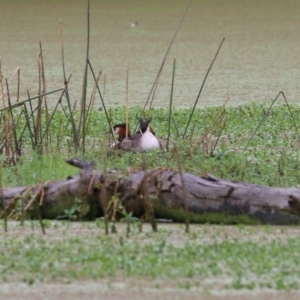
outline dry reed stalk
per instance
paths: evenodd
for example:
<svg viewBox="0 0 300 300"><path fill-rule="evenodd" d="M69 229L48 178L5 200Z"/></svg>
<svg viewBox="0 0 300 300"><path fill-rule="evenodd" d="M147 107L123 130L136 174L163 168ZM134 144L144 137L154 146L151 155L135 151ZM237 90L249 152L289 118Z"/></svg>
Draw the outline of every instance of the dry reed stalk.
<svg viewBox="0 0 300 300"><path fill-rule="evenodd" d="M178 165L181 181L182 188L183 192L185 207L186 216L185 220L186 226L186 233L189 233L189 222L190 220L189 213L188 198L187 193L183 176L182 169L180 153L179 152L176 143L175 145L175 149L177 157Z"/></svg>
<svg viewBox="0 0 300 300"><path fill-rule="evenodd" d="M207 154L205 155L211 155L211 151L208 150L209 144L211 149L216 147L216 143L217 144L219 139L222 132L225 127L225 123L224 118L226 119L225 111L221 111L223 112L214 120L209 127L202 136L200 142L198 142L198 145L202 144L204 148L205 147L206 147L206 151L203 152ZM215 134L218 130L217 139L214 143L213 139L216 135ZM219 128L220 128L222 129L218 131ZM220 126L221 123L221 127Z"/></svg>
<svg viewBox="0 0 300 300"><path fill-rule="evenodd" d="M1 207L2 213L4 220L4 230L6 233L8 229L7 226L7 212L5 208L4 207L4 202L3 191L2 174L2 164L0 164L0 191L1 203Z"/></svg>
<svg viewBox="0 0 300 300"><path fill-rule="evenodd" d="M196 145L197 147L202 143L204 143L205 138L206 140L207 144L208 142L212 136L208 137L209 134L215 130L215 127L216 129L221 122L224 125L221 121L223 120L226 110L225 112L225 107L228 102L230 98L228 98L223 104L220 108L215 116L212 120L208 127L206 128L204 132L201 136L199 140Z"/></svg>
<svg viewBox="0 0 300 300"><path fill-rule="evenodd" d="M43 152L43 147L41 139L42 137L42 105L43 97L40 96L38 99L36 113L35 133L37 142L37 153L42 154ZM43 70L41 58L41 50L42 52L41 48L40 51L38 54L38 66L39 80L39 84L38 95L39 95L43 94L42 89L42 76Z"/></svg>
<svg viewBox="0 0 300 300"><path fill-rule="evenodd" d="M45 193L44 188L45 187L41 187L40 191L38 192L36 197L35 198L35 206L38 217L39 222L42 230L43 234L46 234L45 229L42 218L42 215L40 207L42 206L44 198ZM46 182L45 185L47 184ZM39 197L39 201L38 199Z"/></svg>
<svg viewBox="0 0 300 300"><path fill-rule="evenodd" d="M168 152L169 150L170 132L171 127L172 109L173 94L174 86L175 74L176 64L176 60L174 57L173 66L172 79L171 90L169 106L169 110L168 125L168 131L167 142L167 146L166 148Z"/></svg>
<svg viewBox="0 0 300 300"><path fill-rule="evenodd" d="M98 84L100 77L102 72L100 71L97 78L96 77L96 82L94 84L92 92L88 106L86 113L86 126L88 129L90 121L91 117L91 113L94 106L96 93L97 84Z"/></svg>
<svg viewBox="0 0 300 300"><path fill-rule="evenodd" d="M189 119L187 124L182 138L184 139L186 135L188 128L192 118L197 105L199 99L206 81L214 63L222 46L224 41L225 41L225 37L224 37L221 42L218 49L210 66L207 71L203 81L196 99L194 105Z"/></svg>
<svg viewBox="0 0 300 300"><path fill-rule="evenodd" d="M56 104L53 111L52 110L52 114L47 118L46 123L46 127L42 136L42 138L43 140L48 131L50 131L50 126L55 114L57 110L59 105L61 104L62 98L64 96L65 92L65 90L63 90L59 98L59 99Z"/></svg>
<svg viewBox="0 0 300 300"><path fill-rule="evenodd" d="M1 89L0 100L2 99L3 104L3 108L6 108L4 99L7 92L7 89L3 87L2 78L3 78L1 66L1 56L0 59L0 75ZM20 70L19 66L17 69L16 67L16 69L11 76L8 81L8 84L10 84L12 79L13 79L16 74L18 75Z"/></svg>
<svg viewBox="0 0 300 300"><path fill-rule="evenodd" d="M107 202L107 198L106 183L104 178L103 177L103 182L101 186L100 198L101 198L100 204L104 210L103 212L104 214L104 219L107 223L109 219L112 222L111 233L117 233L116 227L115 225L117 218L117 213L119 213L120 212L119 207L120 201L118 197L118 193L117 193L119 186L119 181L115 182L113 195L109 201L110 202ZM108 222L105 227L106 229L106 234L108 234ZM107 173L107 170L104 171Z"/></svg>
<svg viewBox="0 0 300 300"><path fill-rule="evenodd" d="M222 119L224 114L225 114L225 110L224 108L220 108L220 109L207 127L204 131L196 145L197 147L201 144L205 142L204 141L205 139L207 143L208 142L212 136L212 133L219 124Z"/></svg>
<svg viewBox="0 0 300 300"><path fill-rule="evenodd" d="M300 141L300 137L297 125L295 121L295 119L290 108L290 106L285 95L283 91L281 91L281 93L286 103L290 114L292 118L293 123L295 127L298 137L298 141Z"/></svg>
<svg viewBox="0 0 300 300"><path fill-rule="evenodd" d="M150 198L148 188L148 182L147 167L144 152L142 155L143 162L142 160L142 168L144 172L144 177L142 182L143 188L143 202L145 209L145 214L146 218L149 218L153 232L157 232L157 224L155 218L153 204Z"/></svg>
<svg viewBox="0 0 300 300"><path fill-rule="evenodd" d="M191 132L190 137L190 143L192 146L192 142L194 135L195 128L196 126L196 122L194 122Z"/></svg>
<svg viewBox="0 0 300 300"><path fill-rule="evenodd" d="M27 97L29 97L25 100L20 101L11 105L11 109L14 109L21 106L25 103L30 102L33 100L38 99L43 96L51 94L64 90L64 88L61 88L54 90L31 98L29 94L29 92L27 89ZM10 108L6 107L1 109L0 108L0 112L4 111Z"/></svg>
<svg viewBox="0 0 300 300"><path fill-rule="evenodd" d="M105 234L107 235L109 234L108 225L108 204L107 197L106 184L107 166L107 153L105 150L104 153L105 157L104 162L104 166L103 181L100 190L100 199L99 203L102 208L104 218L105 226Z"/></svg>
<svg viewBox="0 0 300 300"><path fill-rule="evenodd" d="M3 136L3 147L2 145L5 154L6 160L8 163L9 165L9 161L7 161L11 156L11 147L12 149L11 142L11 134L10 125L9 121L8 112L5 112L3 115L3 126L2 130Z"/></svg>
<svg viewBox="0 0 300 300"><path fill-rule="evenodd" d="M175 120L174 116L172 114L172 120L176 133L176 137L179 137L179 131L176 123Z"/></svg>
<svg viewBox="0 0 300 300"><path fill-rule="evenodd" d="M156 91L158 86L159 81L163 68L162 68L159 73L158 76L157 80L155 84L152 96L151 101L149 105L149 109L151 109L153 107L153 103L155 98Z"/></svg>
<svg viewBox="0 0 300 300"><path fill-rule="evenodd" d="M38 218L43 234L46 234L45 230L44 225L42 221L42 216L40 208L41 204L42 206L44 196L45 194L43 185L34 195L30 194L31 190L36 186L30 186L23 190L22 193L23 197L19 197L17 196L12 199L8 204L4 210L3 202L2 205L3 209L3 213L7 215L7 217L16 220L20 219L21 223L25 222L24 221L24 216L27 210L32 207L34 208L37 214ZM16 214L13 210L16 205L18 200L22 201L21 202L21 208L22 206L21 215L20 213ZM26 206L24 208L24 199L23 198L25 195L28 201L29 200ZM10 212L8 216L8 214L9 210Z"/></svg>
<svg viewBox="0 0 300 300"><path fill-rule="evenodd" d="M36 210L38 217L39 223L41 227L42 231L44 235L46 234L45 229L43 222L42 217L40 206L37 201L36 203L35 201Z"/></svg>
<svg viewBox="0 0 300 300"><path fill-rule="evenodd" d="M64 135L62 133L62 120L59 121L58 129L56 137L56 148L60 153L60 143Z"/></svg>
<svg viewBox="0 0 300 300"><path fill-rule="evenodd" d="M18 77L17 83L18 81L17 90L17 97L16 102L18 103L19 102L20 92L20 68L18 68L18 73L17 71Z"/></svg>
<svg viewBox="0 0 300 300"><path fill-rule="evenodd" d="M40 64L39 63L40 67L41 85L42 85L40 94L47 94L46 91L46 87L45 70L44 66L43 53L42 46L41 42L39 42L40 50L39 58ZM45 116L46 124L50 123L49 122L49 113L47 101L47 97L46 95L42 97L44 106L45 108ZM51 146L51 131L49 127L49 129L45 131L46 135L46 142L47 140L46 149L49 143L50 143ZM42 134L42 127L41 125L40 131L41 139L40 143L43 144L43 143L44 137L43 139L44 134Z"/></svg>
<svg viewBox="0 0 300 300"><path fill-rule="evenodd" d="M36 121L35 120L35 116L34 114L35 110L34 110L32 105L32 101L30 97L29 91L27 91L29 103L30 111L30 120L32 120L33 127L34 141L34 150L36 150L38 145L38 141L37 138L35 125Z"/></svg>
<svg viewBox="0 0 300 300"><path fill-rule="evenodd" d="M104 100L101 93L98 83L96 83L97 88L102 104L105 114L109 127L112 133L113 133L113 130L112 124L111 120L113 119L109 118L107 110L105 105ZM96 79L95 74L93 70L92 66L89 60L88 61L89 67L95 82L96 82ZM116 139L114 135L114 133L113 136L114 143L116 143ZM105 79L105 76L104 77Z"/></svg>
<svg viewBox="0 0 300 300"><path fill-rule="evenodd" d="M68 85L71 78L72 74L70 75L68 80L67 80L65 68L64 55L64 44L63 29L63 25L61 19L59 19L60 24L61 38L61 42L62 64L64 83L65 87L64 87L66 99L69 111L69 119L71 123L72 128L73 142L75 147L75 151L77 151L80 145L79 138L79 134L77 130L76 125L72 111L72 107L70 98L68 90Z"/></svg>
<svg viewBox="0 0 300 300"><path fill-rule="evenodd" d="M17 133L15 119L13 112L13 111L11 108L11 104L9 88L8 82L6 79L7 96L10 115L11 125L12 132L14 143L14 148L11 144L11 151L12 151L11 155L13 156L14 164L16 163L17 159L14 158L14 153L17 153L17 156L20 155L20 151L18 145Z"/></svg>
<svg viewBox="0 0 300 300"><path fill-rule="evenodd" d="M4 92L3 81L2 66L1 55L0 57L0 84L1 88L0 101L2 98L3 108L5 108Z"/></svg>
<svg viewBox="0 0 300 300"><path fill-rule="evenodd" d="M181 19L173 36L171 42L170 42L164 57L162 61L161 65L158 72L151 89L147 99L141 113L140 118L142 117L146 108L153 91L156 86L163 68L165 62L171 48L182 24L185 17L192 1L193 0L190 0ZM135 131L137 130L138 124L137 124L134 130Z"/></svg>
<svg viewBox="0 0 300 300"><path fill-rule="evenodd" d="M266 113L264 115L260 121L258 125L255 129L253 133L247 142L243 150L244 151L246 150L250 143L260 127L264 120L269 116L269 112L270 112L273 106L278 99L279 97L282 93L283 92L279 92L278 94L272 102Z"/></svg>
<svg viewBox="0 0 300 300"><path fill-rule="evenodd" d="M88 0L87 17L87 32L86 57L84 71L83 82L83 86L81 100L79 109L78 128L78 132L81 137L82 135L82 143L81 148L84 154L85 150L86 126L86 110L87 94L87 90L88 68L89 54L90 32L90 0Z"/></svg>
<svg viewBox="0 0 300 300"><path fill-rule="evenodd" d="M23 226L24 226L25 220L25 212L24 207L25 209L24 205L24 201L25 200L21 199L21 210L20 221L20 225Z"/></svg>
<svg viewBox="0 0 300 300"><path fill-rule="evenodd" d="M222 119L223 120L219 122L223 125L221 127L219 126L220 129L217 135L217 138L214 143L211 144L210 155L211 156L213 156L213 152L214 152L217 145L220 139L222 133L225 128L227 119L227 116L225 115L223 115Z"/></svg>
<svg viewBox="0 0 300 300"><path fill-rule="evenodd" d="M128 115L129 106L128 99L128 90L129 74L129 63L127 64L127 68L126 85L126 100L125 98L126 106L126 131L125 135L127 139L128 137L129 122Z"/></svg>
<svg viewBox="0 0 300 300"><path fill-rule="evenodd" d="M61 36L61 41L62 49L61 47L62 57L62 64L63 74L65 85L67 80L65 69L64 56L64 45L63 28L63 24L61 19L59 19L60 28Z"/></svg>
<svg viewBox="0 0 300 300"><path fill-rule="evenodd" d="M17 147L16 152L18 156L18 158L21 156L22 152L22 147L23 137L26 130L26 126L24 127L23 128L17 141L18 149ZM16 125L17 129L18 128L20 127L19 123L23 120L24 116L24 111L22 110L19 114L17 118Z"/></svg>
<svg viewBox="0 0 300 300"><path fill-rule="evenodd" d="M24 110L24 114L26 122L26 126L27 126L31 141L32 148L34 151L35 147L35 138L34 133L31 126L30 122L31 118L28 113L28 110L26 105L25 103L23 104ZM24 129L26 128L25 126Z"/></svg>

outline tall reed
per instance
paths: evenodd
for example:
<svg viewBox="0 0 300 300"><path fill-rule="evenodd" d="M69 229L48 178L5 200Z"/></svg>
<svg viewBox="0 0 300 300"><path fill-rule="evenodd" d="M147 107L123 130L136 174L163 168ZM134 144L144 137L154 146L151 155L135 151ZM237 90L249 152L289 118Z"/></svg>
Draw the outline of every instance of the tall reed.
<svg viewBox="0 0 300 300"><path fill-rule="evenodd" d="M190 0L180 21L175 32L164 56L161 64L156 77L152 86L150 92L142 110L140 117L143 117L143 114L146 108L150 98L157 84L161 73L166 60L172 45L173 45L175 39L180 29L184 19L186 15L192 1L193 0ZM137 124L134 131L136 131L138 126L138 124Z"/></svg>
<svg viewBox="0 0 300 300"><path fill-rule="evenodd" d="M172 78L171 91L170 97L169 110L168 127L167 145L166 149L167 149L168 152L169 150L170 132L171 127L172 111L173 92L174 88L175 70L176 68L176 60L174 57L173 68Z"/></svg>
<svg viewBox="0 0 300 300"><path fill-rule="evenodd" d="M224 37L221 42L215 55L214 58L207 71L203 81L196 99L190 116L187 124L185 128L185 130L182 138L184 139L186 135L188 129L193 116L195 110L201 94L206 81L214 63L222 46L224 41L225 41L225 37Z"/></svg>
<svg viewBox="0 0 300 300"><path fill-rule="evenodd" d="M76 123L73 115L73 111L69 94L68 87L71 77L71 75L67 80L65 68L64 53L64 43L63 30L62 21L60 20L61 40L62 47L61 45L62 66L64 81L65 88L64 89L65 94L68 108L69 112L69 119L71 123L72 128L73 144L74 142L75 151L77 152L79 148L80 143L79 138L79 134L77 130Z"/></svg>
<svg viewBox="0 0 300 300"><path fill-rule="evenodd" d="M87 92L88 68L89 54L90 34L90 0L88 0L87 17L87 42L85 66L84 69L83 86L81 99L79 113L79 120L78 131L80 134L82 138L82 143L81 148L84 154L85 150L86 126L86 112Z"/></svg>

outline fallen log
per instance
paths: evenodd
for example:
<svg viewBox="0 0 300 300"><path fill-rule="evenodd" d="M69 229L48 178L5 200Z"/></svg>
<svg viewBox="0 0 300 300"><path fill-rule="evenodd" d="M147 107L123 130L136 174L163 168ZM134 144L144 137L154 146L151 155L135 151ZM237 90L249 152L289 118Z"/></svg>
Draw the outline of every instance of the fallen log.
<svg viewBox="0 0 300 300"><path fill-rule="evenodd" d="M80 214L91 220L102 215L110 210L109 217L116 217L122 213L115 204L111 205L113 198L114 204L117 198L126 211L140 217L148 214L147 209L146 194L148 195L153 209L155 217L172 219L178 222L184 222L186 217L185 203L187 205L189 218L191 222L215 221L221 223L224 218L229 218L232 223L242 222L243 218L248 220L270 224L300 224L300 189L294 188L276 188L256 185L243 182L225 180L216 178L210 175L200 176L184 173L181 180L180 173L167 168L163 168L152 170L130 172L127 177L117 171L112 170L104 173L93 170L93 164L79 159L71 159L66 162L81 169L80 175L60 181L50 181L45 183L27 187L9 187L1 189L0 197L3 211L16 218L20 217L22 211L26 212L27 217L36 217L37 210L34 209L33 203L40 205L40 210L43 218L56 218L64 213L65 209L71 209L79 198L81 205ZM183 183L187 192L185 197L183 190ZM209 217L216 216L216 220Z"/></svg>

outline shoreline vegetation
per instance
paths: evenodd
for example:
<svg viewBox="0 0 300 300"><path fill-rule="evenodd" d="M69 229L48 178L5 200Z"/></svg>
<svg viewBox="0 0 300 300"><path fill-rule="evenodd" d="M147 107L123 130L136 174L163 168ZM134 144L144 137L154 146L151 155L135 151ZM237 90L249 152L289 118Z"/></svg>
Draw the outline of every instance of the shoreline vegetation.
<svg viewBox="0 0 300 300"><path fill-rule="evenodd" d="M14 149L14 140L22 140L19 156L14 156L10 159L4 155L0 156L2 167L2 185L6 194L10 187L26 186L33 191L34 186L46 186L47 182L60 180L78 175L76 169L66 165L65 160L76 155L87 161L93 161L95 165L94 169L99 170L104 175L112 170L119 176L123 176L124 182L130 177L130 173L140 170L161 170L169 168L182 174L188 173L209 178L211 175L218 178L255 184L259 186L280 187L292 187L299 188L299 154L298 148L299 140L296 128L292 130L295 124L291 114L297 116L300 109L297 105L287 105L277 104L269 111L270 103L258 105L254 104L237 107L196 109L194 113L195 121L185 140L182 136L186 122L191 110L180 110L173 108L173 119L177 127L173 126L168 131L169 109L155 109L147 110L147 114L153 116L153 129L164 145L164 151L152 151L148 153L135 153L119 151L109 152L110 135L106 134L108 130L105 114L102 110L92 110L89 114L89 123L84 150L76 150L72 142L72 126L66 127L64 113L57 111L52 120L52 124L62 124L62 126L48 126L49 140L58 142L42 144L43 153L38 153L34 148L29 130L25 131L26 125L26 120L19 118L18 127L14 127L13 133L17 135L22 131L22 139L11 139L10 150ZM239 223L250 224L257 224L257 220L251 220L245 215L229 217L219 212L192 218L194 222L204 223L235 224ZM110 109L110 114L118 124L124 118L128 112L129 120L136 120L135 116L140 113L140 108L132 108L128 110L124 107ZM84 206L85 201L81 201L81 206L76 201L76 197L74 193L73 206L67 200L68 206L64 209L69 212L73 210L73 218L77 219ZM31 201L24 199L25 204L17 205L17 200L12 200L17 207L8 209L13 215L17 215L23 205L27 206ZM173 215L174 219L183 221L185 213L168 211L167 216ZM169 151L165 151L168 137L171 136ZM117 200L118 196L114 195L110 199L106 199L109 203ZM41 113L41 120L46 113L43 109ZM63 135L61 131L62 127L67 128ZM57 216L61 216L61 207ZM219 127L221 118L223 125ZM68 218L68 214L64 214L64 218ZM6 206L9 199L5 198ZM45 208L41 207L46 216ZM41 126L41 132L46 127ZM38 191L37 197L42 197ZM9 139L5 136L4 142ZM164 211L162 206L159 211ZM134 123L130 122L133 128Z"/></svg>
<svg viewBox="0 0 300 300"><path fill-rule="evenodd" d="M151 104L159 78L160 70L149 95L150 107L105 107L104 86L102 94L98 84L101 73L95 73L89 60L89 25L88 25L87 51L81 99L77 102L69 98L69 83L72 76L67 74L64 63L63 33L62 38L62 63L64 86L54 91L46 91L46 71L43 64L43 52L41 42L38 59L39 69L39 90L37 96L28 94L28 100L20 101L18 87L15 91L1 72L0 147L0 188L19 186L30 186L75 175L78 171L64 162L75 155L86 161L94 161L98 170L106 171L117 169L126 173L128 167L146 170L158 168L168 168L197 175L210 174L215 177L274 187L300 187L299 126L300 105L289 103L281 91L273 101L260 104L253 103L233 107L229 106L196 108L205 79L193 108L181 109L172 106L172 91L169 109L157 108ZM189 225L188 212L185 211L186 224L155 224L151 202L148 196L147 202L151 225L143 225L129 212L125 212L120 223L98 218L92 222L75 222L82 208L76 198L72 207L64 210L64 215L57 216L59 220L40 220L40 203L36 202L37 220L24 220L22 216L19 222L10 220L1 202L1 216L4 226L0 241L0 282L7 283L23 282L29 285L36 283L62 283L81 282L107 280L108 291L115 289L113 281L140 280L140 289L147 283L152 291L162 293L170 287L175 290L200 291L205 295L215 291L225 291L228 295L233 290L297 290L299 286L299 227L282 227L265 225L247 226L249 218L239 219L236 226L224 226L225 218L219 215L203 221L201 225ZM156 136L168 147L168 151L141 154L129 153L109 153L108 149L112 140L110 135L105 134L113 124L122 123L128 118L133 133L137 122L137 115L151 117ZM112 196L113 212L122 208ZM53 106L49 107L48 98L56 96ZM17 212L23 211L24 207L16 207ZM174 60L173 79L176 65ZM20 80L18 70L15 75ZM102 105L94 105L97 100ZM86 94L91 89L91 96Z"/></svg>
<svg viewBox="0 0 300 300"><path fill-rule="evenodd" d="M38 76L38 95L31 96L28 90L28 99L21 101L19 88L20 70L16 70L10 80L4 79L0 64L2 109L0 109L0 119L2 130L0 134L0 143L1 187L41 184L50 180L60 180L74 174L75 170L65 165L64 160L79 156L83 161L94 161L98 170L103 170L104 174L111 169L117 169L124 172L129 168L140 168L146 170L161 168L171 168L180 173L187 172L200 176L208 174L227 180L235 180L273 187L299 187L299 153L300 138L297 122L300 110L297 104L290 105L283 92L279 92L273 101L260 104L251 103L247 105L232 107L228 106L229 99L220 107L197 108L202 90L226 38L223 38L207 71L192 109L179 109L172 106L174 82L176 70L176 60L174 59L168 110L154 107L155 93L164 64L191 2L189 2L164 56L144 107L128 107L128 81L129 73L127 69L125 107L106 107L105 100L105 85L100 87L99 80L102 75L101 71L96 73L89 58L90 32L90 1L88 0L87 19L87 43L82 93L80 101L75 101L69 97L69 85L72 75L67 75L64 48L63 25L60 20L62 45L61 52L64 87L47 92L42 43L39 43L38 63L39 69ZM132 131L136 131L138 117L152 118L151 124L157 136L162 142L164 150L161 154L155 151L140 155L133 153L110 153L109 146L112 142L112 136L105 133L115 124L122 123L128 120ZM17 78L17 85L12 88L9 83L13 77ZM55 105L49 106L49 97L56 97Z"/></svg>
<svg viewBox="0 0 300 300"><path fill-rule="evenodd" d="M300 142L291 113L297 121L300 113L300 106L294 104L290 105L280 104L275 105L265 119L270 103L252 104L235 107L208 107L204 109L196 109L191 127L185 140L181 136L192 109L173 109L173 123L171 127L170 140L170 152L165 151L161 154L154 152L145 154L147 168L167 167L178 168L176 157L175 144L181 156L182 166L185 171L193 171L198 175L203 175L208 173L220 178L243 181L261 185L285 187L300 187L298 170L299 164L299 149ZM76 150L73 141L72 127L69 120L63 111L56 111L52 118L50 127L46 122L39 124L41 135L45 138L39 141L34 134L35 124L28 124L23 110L15 109L19 111L12 116L6 112L2 112L1 117L3 131L0 135L1 147L1 153L2 177L3 186L34 184L36 179L43 181L60 179L67 175L66 165L62 165L59 173L59 167L65 159L75 155L82 155L83 159L94 160L98 169L107 168L117 168L124 171L129 167L142 167L143 161L141 154L129 153L107 155L107 151L112 139L107 133L109 129L103 109L93 110L89 113L85 149ZM152 117L152 125L157 137L166 144L168 136L168 125L169 109L152 109L147 111L148 116ZM124 122L126 113L126 107L116 107L109 110L113 124ZM136 116L142 111L138 107L129 109L129 123L132 129L136 123ZM40 119L44 120L48 119L46 110L40 110ZM40 170L41 174L37 176L28 174L32 170ZM73 117L77 115L79 111L73 111ZM265 120L257 130L263 118ZM220 121L225 120L220 128ZM67 172L73 173L70 167ZM53 174L49 179L49 172Z"/></svg>

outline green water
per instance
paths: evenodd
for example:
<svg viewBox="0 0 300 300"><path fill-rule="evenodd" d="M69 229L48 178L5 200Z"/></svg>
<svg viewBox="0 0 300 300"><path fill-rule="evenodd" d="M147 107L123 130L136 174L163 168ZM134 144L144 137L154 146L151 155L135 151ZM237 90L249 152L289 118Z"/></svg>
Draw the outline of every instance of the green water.
<svg viewBox="0 0 300 300"><path fill-rule="evenodd" d="M167 106L170 96L173 60L176 57L176 72L173 99L174 106L189 107L193 105L207 70L223 37L226 39L207 81L198 106L222 105L229 97L229 104L233 105L251 102L260 102L275 98L279 91L283 90L290 102L298 102L300 92L299 86L300 28L300 1L294 0L281 1L277 0L256 1L252 0L225 0L198 1L194 0L191 5L166 61L154 99L154 106ZM105 100L109 105L125 104L127 67L129 69L129 105L143 105L149 93L163 58L179 22L189 1L145 1L129 0L99 1L91 0L90 59L96 72L103 70L100 82L103 91L105 81ZM81 94L83 70L85 61L87 29L86 23L87 1L40 1L2 0L0 11L0 51L3 79L11 77L18 66L21 70L21 99L25 98L28 90L32 96L38 92L38 54L39 40L42 44L48 92L63 86L63 80L61 62L61 43L59 19L63 21L65 56L67 76L72 75L69 87L72 101L79 100ZM13 102L16 98L17 82L15 76L9 84ZM56 103L59 95L49 97L49 102ZM89 93L94 83L90 76L89 81ZM131 23L138 20L138 26L132 28ZM95 104L100 105L99 96Z"/></svg>

